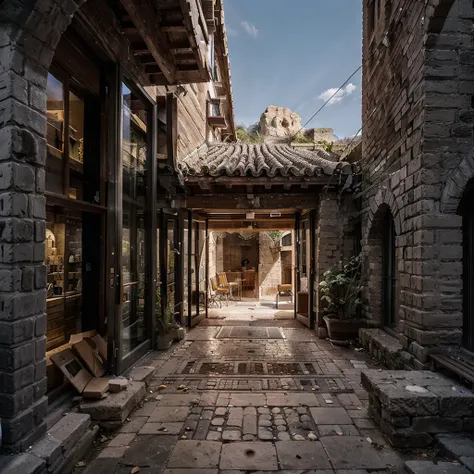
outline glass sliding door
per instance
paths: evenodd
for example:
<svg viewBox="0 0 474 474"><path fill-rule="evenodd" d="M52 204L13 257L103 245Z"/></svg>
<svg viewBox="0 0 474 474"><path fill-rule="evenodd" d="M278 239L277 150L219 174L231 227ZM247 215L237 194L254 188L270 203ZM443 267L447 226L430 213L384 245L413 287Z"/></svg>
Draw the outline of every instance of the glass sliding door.
<svg viewBox="0 0 474 474"><path fill-rule="evenodd" d="M122 126L121 149L122 204L121 227L121 259L120 344L121 361L128 360L121 364L121 371L138 357L137 350L150 339L149 328L150 317L153 312L146 304L146 293L152 289L146 277L149 268L148 255L152 237L148 230L147 207L151 205L148 198L147 183L150 163L149 155L150 131L148 130L150 105L141 95L136 93L124 83L122 83Z"/></svg>

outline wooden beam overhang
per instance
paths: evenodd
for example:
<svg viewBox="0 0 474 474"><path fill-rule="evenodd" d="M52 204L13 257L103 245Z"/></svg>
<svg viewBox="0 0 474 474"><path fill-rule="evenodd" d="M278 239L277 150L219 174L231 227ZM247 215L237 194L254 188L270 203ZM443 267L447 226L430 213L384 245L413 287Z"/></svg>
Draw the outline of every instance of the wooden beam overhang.
<svg viewBox="0 0 474 474"><path fill-rule="evenodd" d="M185 179L186 183L190 185L197 185L202 186L201 182L206 182L215 185L220 185L228 187L244 186L253 185L257 186L262 185L267 189L271 189L272 186L291 186L296 188L299 186L304 189L308 189L311 186L325 186L333 184L335 186L339 183L329 176L323 175L324 176L302 178L294 176L288 177L247 177L235 176L203 177L191 176L187 175Z"/></svg>
<svg viewBox="0 0 474 474"><path fill-rule="evenodd" d="M210 65L208 59L208 52L207 47L209 44L209 35L206 22L200 0L180 0L180 3L184 18L184 23L189 42L194 52L197 62L197 66L204 82L208 82L211 78L211 74Z"/></svg>
<svg viewBox="0 0 474 474"><path fill-rule="evenodd" d="M275 220L274 222L262 222L255 220L250 228L249 226L249 222L237 221L231 221L224 223L216 222L210 219L209 222L209 230L224 232L235 232L241 230L251 231L255 232L257 231L280 230L292 230L294 227L294 219L289 221L279 221Z"/></svg>
<svg viewBox="0 0 474 474"><path fill-rule="evenodd" d="M169 50L167 41L163 32L158 27L159 21L154 9L149 0L119 0L127 12L130 18L147 47L169 84L174 84L176 73L176 67L174 59Z"/></svg>
<svg viewBox="0 0 474 474"><path fill-rule="evenodd" d="M201 4L201 0L110 0L115 7L116 14L122 35L127 39L137 60L146 67L146 72L152 85L173 85L209 82L211 75L208 53L210 45L210 40L207 22Z"/></svg>
<svg viewBox="0 0 474 474"><path fill-rule="evenodd" d="M200 194L202 195L188 196L185 197L185 206L191 210L218 210L239 209L243 210L258 209L262 210L295 209L311 209L317 207L318 199L318 195L306 194L274 194L254 195L250 199L247 195L237 194L233 195L229 194Z"/></svg>

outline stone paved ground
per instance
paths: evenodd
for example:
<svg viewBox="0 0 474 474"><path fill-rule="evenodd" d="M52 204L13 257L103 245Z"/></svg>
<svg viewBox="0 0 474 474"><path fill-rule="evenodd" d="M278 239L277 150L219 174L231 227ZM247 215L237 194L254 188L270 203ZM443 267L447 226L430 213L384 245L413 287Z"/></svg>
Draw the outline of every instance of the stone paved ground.
<svg viewBox="0 0 474 474"><path fill-rule="evenodd" d="M231 324L211 326L207 320L204 325L191 331L184 342L167 353L151 353L144 364L157 367L146 401L130 417L127 423L116 433L102 437L83 467L76 469L76 473L90 474L111 473L130 473L138 466L140 474L212 474L245 471L274 471L319 474L362 474L368 472L403 472L403 456L390 448L367 415L367 395L360 383L360 371L371 365L362 354L349 349L339 348L316 338L310 330L288 320L284 326L277 321L248 323L242 339L218 339L219 330ZM283 339L259 339L265 332L256 330L265 327L282 327ZM412 454L407 458L420 459Z"/></svg>

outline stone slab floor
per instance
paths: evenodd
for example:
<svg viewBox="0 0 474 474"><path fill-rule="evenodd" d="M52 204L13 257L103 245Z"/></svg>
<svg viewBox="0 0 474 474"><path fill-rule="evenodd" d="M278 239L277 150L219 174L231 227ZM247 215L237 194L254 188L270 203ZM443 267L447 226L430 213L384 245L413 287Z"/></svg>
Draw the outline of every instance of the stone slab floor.
<svg viewBox="0 0 474 474"><path fill-rule="evenodd" d="M317 339L313 332L293 321L260 321L242 326L242 320L235 327L238 331L230 331L228 325L211 326L208 319L205 324L190 331L184 342L167 352L153 352L140 364L156 366L156 371L145 401L118 432L101 436L89 458L80 463L75 473L91 474L139 472L143 474L198 474L239 473L243 471L269 471L299 474L362 474L368 472L403 472L403 462L408 459L420 459L419 454L402 454L391 449L367 415L367 395L360 383L360 371L371 365L364 355L350 349L334 347L328 342ZM270 335L279 339L266 339ZM269 334L268 327L274 328Z"/></svg>

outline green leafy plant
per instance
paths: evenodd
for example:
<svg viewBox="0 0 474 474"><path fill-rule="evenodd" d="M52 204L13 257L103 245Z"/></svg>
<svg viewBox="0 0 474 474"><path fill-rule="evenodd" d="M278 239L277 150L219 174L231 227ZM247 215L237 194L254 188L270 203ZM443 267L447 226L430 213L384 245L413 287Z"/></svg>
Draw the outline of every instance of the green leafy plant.
<svg viewBox="0 0 474 474"><path fill-rule="evenodd" d="M278 242L280 241L282 236L282 232L280 231L268 231L268 235L272 238L273 241Z"/></svg>
<svg viewBox="0 0 474 474"><path fill-rule="evenodd" d="M236 127L237 140L244 143L255 144L264 142L263 136L260 133L260 129L258 123L248 127L242 124L241 124Z"/></svg>
<svg viewBox="0 0 474 474"><path fill-rule="evenodd" d="M309 144L314 143L314 142L311 136L306 134L304 131L301 131L295 135L292 140L294 142L292 143L305 144Z"/></svg>
<svg viewBox="0 0 474 474"><path fill-rule="evenodd" d="M174 318L174 312L170 304L164 311L161 315L161 293L159 285L156 291L156 308L155 312L157 321L157 327L160 328L160 334L165 334L169 333L174 330L179 328L179 327Z"/></svg>
<svg viewBox="0 0 474 474"><path fill-rule="evenodd" d="M358 255L350 258L346 263L341 263L340 267L327 270L324 274L324 280L319 283L321 309L324 315L331 318L346 320L355 319L359 317L358 309L360 308L361 302L360 296L363 280L361 268L362 256Z"/></svg>

